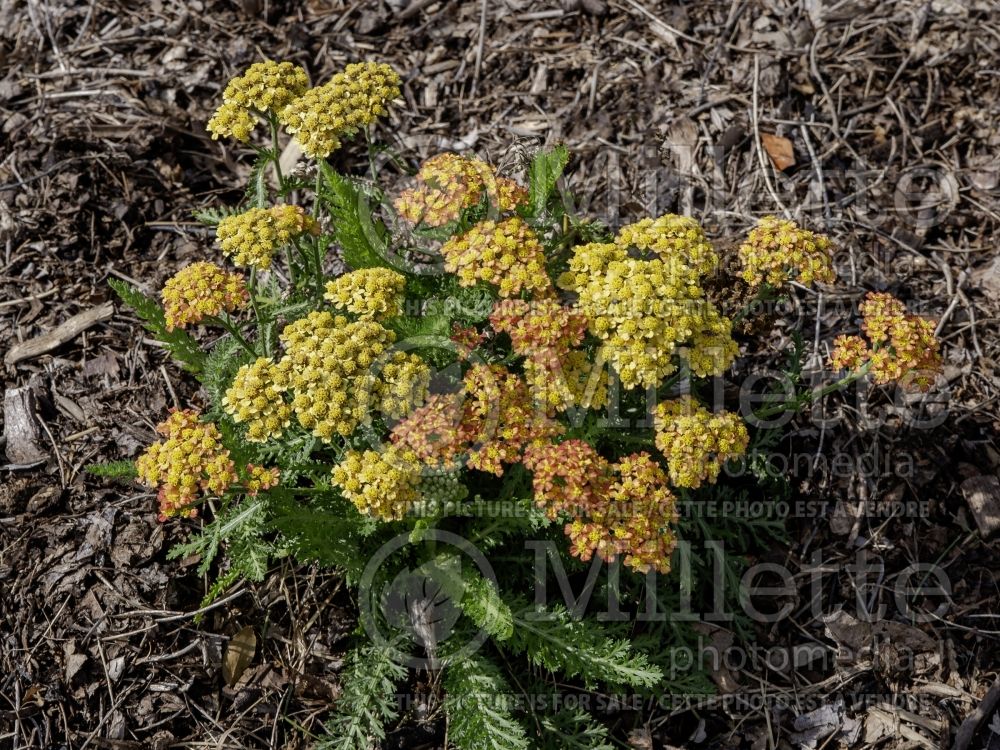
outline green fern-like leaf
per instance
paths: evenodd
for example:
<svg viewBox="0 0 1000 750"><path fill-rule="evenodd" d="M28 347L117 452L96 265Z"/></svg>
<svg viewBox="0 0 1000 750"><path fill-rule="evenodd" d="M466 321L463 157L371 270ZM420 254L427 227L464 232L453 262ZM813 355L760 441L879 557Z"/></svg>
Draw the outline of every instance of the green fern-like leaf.
<svg viewBox="0 0 1000 750"><path fill-rule="evenodd" d="M202 371L199 378L209 394L213 403L217 408L221 408L221 401L226 391L230 386L239 367L249 362L251 358L234 338L228 336L219 340L205 358Z"/></svg>
<svg viewBox="0 0 1000 750"><path fill-rule="evenodd" d="M614 746L609 741L607 728L599 723L587 712L578 708L564 710L554 714L540 717L540 723L545 734L533 745L538 750L614 750Z"/></svg>
<svg viewBox="0 0 1000 750"><path fill-rule="evenodd" d="M494 584L476 573L470 572L465 577L465 590L461 605L464 612L482 629L499 642L506 640L513 634L513 616L509 607L501 598Z"/></svg>
<svg viewBox="0 0 1000 750"><path fill-rule="evenodd" d="M125 460L100 463L90 464L85 467L85 471L89 474L100 477L118 479L129 479L137 477L137 473L134 462Z"/></svg>
<svg viewBox="0 0 1000 750"><path fill-rule="evenodd" d="M529 203L533 217L544 215L557 182L568 162L569 153L566 147L562 143L550 151L540 151L532 160L529 171Z"/></svg>
<svg viewBox="0 0 1000 750"><path fill-rule="evenodd" d="M614 639L604 635L598 625L592 622L573 619L563 606L554 606L548 609L534 605L515 612L513 635L510 640L498 645L517 653L525 653L532 663L568 677L580 677L590 687L603 683L613 687L653 687L663 680L663 673L658 667L651 665L645 654L635 652L627 640Z"/></svg>
<svg viewBox="0 0 1000 750"><path fill-rule="evenodd" d="M132 284L118 279L110 279L109 284L124 303L134 310L152 336L162 343L172 356L180 362L186 370L195 373L201 372L205 357L194 338L181 329L167 330L165 315L162 308L156 301L144 294Z"/></svg>
<svg viewBox="0 0 1000 750"><path fill-rule="evenodd" d="M192 215L195 219L209 227L216 227L225 218L236 214L240 212L239 208L228 206L212 206L193 211Z"/></svg>
<svg viewBox="0 0 1000 750"><path fill-rule="evenodd" d="M444 705L448 720L448 737L459 750L526 750L529 746L524 729L511 713L511 691L497 667L485 659L478 656L466 656L447 666L444 681L446 696Z"/></svg>
<svg viewBox="0 0 1000 750"><path fill-rule="evenodd" d="M316 746L319 750L368 750L385 738L385 725L399 714L395 698L396 684L406 676L406 669L393 661L393 646L390 642L381 646L369 643L354 650L348 658L348 664L342 676L342 695L337 705L337 714L325 725L330 737L319 742Z"/></svg>
<svg viewBox="0 0 1000 750"><path fill-rule="evenodd" d="M383 224L372 217L368 196L357 184L339 174L322 161L320 165L324 180L324 195L334 223L334 237L342 249L343 260L353 270L387 265L384 257L386 249L386 230Z"/></svg>

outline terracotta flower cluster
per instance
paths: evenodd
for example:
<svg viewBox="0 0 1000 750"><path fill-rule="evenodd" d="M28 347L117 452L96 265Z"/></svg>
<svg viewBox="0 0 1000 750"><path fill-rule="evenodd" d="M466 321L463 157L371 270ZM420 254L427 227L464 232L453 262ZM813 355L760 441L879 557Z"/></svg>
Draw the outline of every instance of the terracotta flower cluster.
<svg viewBox="0 0 1000 750"><path fill-rule="evenodd" d="M442 153L423 161L416 175L416 186L403 191L393 203L400 216L416 226L439 227L459 220L463 210L479 205L485 195L491 208L500 212L511 212L528 200L528 191L509 178L498 175L494 168L486 162L452 153Z"/></svg>
<svg viewBox="0 0 1000 750"><path fill-rule="evenodd" d="M942 368L942 359L933 321L908 313L904 304L889 293L871 292L859 307L862 317L862 329L866 337L846 335L836 338L831 358L832 364L839 369L869 372L877 384L897 382L907 389L926 391L931 388Z"/></svg>

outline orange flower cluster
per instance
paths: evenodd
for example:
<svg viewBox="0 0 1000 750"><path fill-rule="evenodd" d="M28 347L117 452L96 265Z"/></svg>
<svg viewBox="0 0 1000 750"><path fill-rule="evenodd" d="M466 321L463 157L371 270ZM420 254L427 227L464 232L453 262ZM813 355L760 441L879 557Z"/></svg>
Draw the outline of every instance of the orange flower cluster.
<svg viewBox="0 0 1000 750"><path fill-rule="evenodd" d="M159 486L160 521L172 516L195 517L198 510L192 506L197 501L199 493L218 496L225 492L238 478L228 450L223 446L221 434L215 424L200 422L198 412L191 410L173 410L168 418L157 426L157 432L166 438L152 444L136 462L136 468L142 481L150 487Z"/></svg>
<svg viewBox="0 0 1000 750"><path fill-rule="evenodd" d="M571 543L570 553L585 561L596 555L609 563L622 554L624 565L642 572L654 570L664 573L670 570L670 558L677 541L670 527L677 522L676 500L669 488L665 471L646 453L633 454L612 465L591 446L582 440L570 439L558 444L535 443L525 451L524 464L533 474L534 501L553 520L563 514L571 517L564 530Z"/></svg>
<svg viewBox="0 0 1000 750"><path fill-rule="evenodd" d="M413 452L422 463L437 470L452 471L456 469L461 458L465 457L467 467L501 476L505 465L518 461L524 449L534 441L548 439L558 432L558 425L534 409L530 393L525 382L502 366L475 364L465 375L463 393L435 395L422 407L396 425L391 434L392 442Z"/></svg>
<svg viewBox="0 0 1000 750"><path fill-rule="evenodd" d="M587 515L575 518L564 529L571 542L570 553L585 561L590 560L595 553L603 560L611 562L621 555L626 566L643 573L653 570L664 574L670 571L672 554L677 542L672 528L677 523L676 497L670 492L665 471L645 452L625 457L612 467L616 477L604 502L591 509Z"/></svg>
<svg viewBox="0 0 1000 750"><path fill-rule="evenodd" d="M550 289L551 282L546 272L544 250L536 234L521 218L515 216L498 222L486 220L475 225L466 233L450 238L441 248L447 272L456 274L461 286L473 286L480 280L498 287L500 297L515 297L525 290L546 291Z"/></svg>
<svg viewBox="0 0 1000 750"><path fill-rule="evenodd" d="M512 211L527 200L528 191L509 178L498 176L492 166L480 159L463 157L453 153L441 153L423 162L416 176L418 186L403 191L394 203L399 214L412 224L423 224L429 227L439 227L459 220L462 211L479 204L484 193L489 196L490 204L502 212Z"/></svg>
<svg viewBox="0 0 1000 750"><path fill-rule="evenodd" d="M245 482L245 488L249 496L254 497L260 492L273 488L279 484L280 475L280 471L278 467L267 468L262 466L251 464L247 464L247 478Z"/></svg>
<svg viewBox="0 0 1000 750"><path fill-rule="evenodd" d="M905 387L921 391L929 391L942 367L942 359L933 321L908 313L902 302L889 293L869 293L859 309L863 317L862 327L869 342L858 336L841 336L836 339L831 359L834 366L840 369L860 370L866 361L870 362L869 370L878 384L898 382Z"/></svg>
<svg viewBox="0 0 1000 750"><path fill-rule="evenodd" d="M168 331L198 323L206 317L215 316L223 311L231 312L246 305L249 295L242 275L228 272L212 263L196 262L184 268L167 281L161 294Z"/></svg>
<svg viewBox="0 0 1000 750"><path fill-rule="evenodd" d="M524 455L524 464L533 474L533 487L535 503L553 520L563 513L575 515L599 509L605 502L612 479L609 462L586 442L578 439L570 439L557 444L539 442L529 446Z"/></svg>

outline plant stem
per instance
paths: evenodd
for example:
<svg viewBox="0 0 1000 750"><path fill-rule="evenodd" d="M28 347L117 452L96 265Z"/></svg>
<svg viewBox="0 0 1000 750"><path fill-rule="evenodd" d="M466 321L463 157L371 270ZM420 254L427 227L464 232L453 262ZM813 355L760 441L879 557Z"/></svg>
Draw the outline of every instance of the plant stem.
<svg viewBox="0 0 1000 750"><path fill-rule="evenodd" d="M798 411L807 405L815 402L836 391L840 390L866 375L871 367L871 361L868 361L860 368L837 381L818 390L811 390L804 393L788 402L770 407L753 415L758 419L763 419L791 410Z"/></svg>
<svg viewBox="0 0 1000 750"><path fill-rule="evenodd" d="M255 357L257 356L257 352L242 335L227 314L225 317L213 316L207 319L217 324L228 332L247 352Z"/></svg>
<svg viewBox="0 0 1000 750"><path fill-rule="evenodd" d="M285 190L285 183L280 164L281 153L279 147L278 125L274 115L269 115L268 120L270 128L272 144L273 161L275 173L279 188L279 195Z"/></svg>

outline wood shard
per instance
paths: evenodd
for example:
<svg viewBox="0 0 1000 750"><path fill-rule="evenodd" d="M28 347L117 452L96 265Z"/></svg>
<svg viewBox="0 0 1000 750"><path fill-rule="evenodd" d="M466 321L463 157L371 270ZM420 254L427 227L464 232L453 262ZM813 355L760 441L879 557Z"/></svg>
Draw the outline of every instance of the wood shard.
<svg viewBox="0 0 1000 750"><path fill-rule="evenodd" d="M993 475L984 475L969 478L962 483L961 490L983 536L988 537L1000 529L1000 479Z"/></svg>
<svg viewBox="0 0 1000 750"><path fill-rule="evenodd" d="M30 386L5 390L4 399L4 435L6 439L5 451L9 462L15 466L27 466L34 465L49 458L46 450L41 428L36 415L37 408L34 393Z"/></svg>
<svg viewBox="0 0 1000 750"><path fill-rule="evenodd" d="M50 351L70 341L89 328L112 317L114 310L112 302L107 302L99 306L75 315L68 319L51 331L16 345L11 348L4 357L4 364L10 366L20 361L33 358Z"/></svg>

